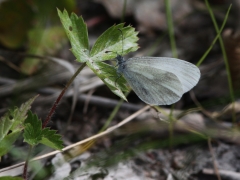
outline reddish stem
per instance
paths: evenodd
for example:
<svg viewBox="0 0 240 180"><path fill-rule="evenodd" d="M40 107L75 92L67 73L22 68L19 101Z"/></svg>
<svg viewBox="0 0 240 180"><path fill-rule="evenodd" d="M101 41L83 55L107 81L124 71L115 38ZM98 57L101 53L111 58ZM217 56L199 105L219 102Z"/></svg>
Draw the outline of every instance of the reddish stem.
<svg viewBox="0 0 240 180"><path fill-rule="evenodd" d="M26 161L24 165L23 175L23 179L26 180L28 179L28 175L27 171L30 158L32 149L33 148L30 144L29 149Z"/></svg>
<svg viewBox="0 0 240 180"><path fill-rule="evenodd" d="M42 128L43 129L44 129L50 120L52 116L55 111L57 106L62 98L65 92L74 80L76 77L86 65L86 62L84 62L75 73L68 82L67 84L62 91L53 105L48 115L47 116L47 117L43 123ZM24 180L27 180L27 173L28 165L30 158L32 150L32 148L34 147L30 146L27 159L24 166L23 175Z"/></svg>
<svg viewBox="0 0 240 180"><path fill-rule="evenodd" d="M67 84L62 91L53 105L42 125L42 129L46 127L52 116L55 111L57 106L62 98L65 92L74 80L76 77L80 72L86 65L86 63L83 63L71 78L68 82Z"/></svg>

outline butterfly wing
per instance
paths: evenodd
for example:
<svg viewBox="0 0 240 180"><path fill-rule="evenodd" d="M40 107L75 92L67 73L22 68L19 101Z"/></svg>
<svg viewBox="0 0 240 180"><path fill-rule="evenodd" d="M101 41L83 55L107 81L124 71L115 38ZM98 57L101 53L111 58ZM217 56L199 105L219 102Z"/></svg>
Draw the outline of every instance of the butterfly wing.
<svg viewBox="0 0 240 180"><path fill-rule="evenodd" d="M183 91L181 83L177 76L170 72L159 69L148 65L136 63L136 62L128 60L129 61L126 61L124 65L124 69L120 69L123 75L131 87L141 100L148 104L153 105L168 105L174 103L180 99L183 93Z"/></svg>
<svg viewBox="0 0 240 180"><path fill-rule="evenodd" d="M179 59L163 57L133 57L135 58L131 58L125 63L135 64L153 67L157 69L169 72L175 75L180 81L182 85L183 90L183 94L184 93L188 91L194 87L198 82L200 78L200 72L198 68L194 65L186 61L181 60Z"/></svg>

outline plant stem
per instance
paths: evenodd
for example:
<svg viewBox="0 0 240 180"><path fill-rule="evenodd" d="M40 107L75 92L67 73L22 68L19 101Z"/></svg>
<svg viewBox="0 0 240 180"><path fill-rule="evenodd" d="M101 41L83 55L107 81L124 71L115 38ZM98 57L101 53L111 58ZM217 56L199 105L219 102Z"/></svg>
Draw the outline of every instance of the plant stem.
<svg viewBox="0 0 240 180"><path fill-rule="evenodd" d="M172 17L171 9L170 4L170 0L165 0L166 17L167 21L169 36L171 47L172 52L172 56L175 58L177 58L176 42L175 43L174 32ZM169 124L169 133L170 139L169 144L170 148L172 147L173 133L173 122L172 118L173 120L172 115L174 108L174 104L173 106L172 104L171 109L169 116L170 123Z"/></svg>
<svg viewBox="0 0 240 180"><path fill-rule="evenodd" d="M31 151L32 153L33 146L29 145L29 148L26 161L25 161L23 173L23 179L26 180L29 178L26 176L28 176L27 171L29 162L31 155Z"/></svg>
<svg viewBox="0 0 240 180"><path fill-rule="evenodd" d="M47 116L47 117L44 121L43 126L42 124L42 128L45 128L52 116L55 111L57 106L62 98L64 94L68 88L74 80L76 77L86 65L86 62L84 62L75 73L68 82L67 84L62 91L53 105Z"/></svg>

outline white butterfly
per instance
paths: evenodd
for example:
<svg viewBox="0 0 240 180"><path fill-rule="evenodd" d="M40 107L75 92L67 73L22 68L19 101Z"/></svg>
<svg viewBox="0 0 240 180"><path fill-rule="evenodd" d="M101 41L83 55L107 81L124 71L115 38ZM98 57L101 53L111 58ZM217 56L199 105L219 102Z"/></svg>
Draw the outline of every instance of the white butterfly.
<svg viewBox="0 0 240 180"><path fill-rule="evenodd" d="M200 72L199 68L192 64L186 61L180 60L175 58L159 57L136 57L125 60L121 55L117 55L118 67L117 72L123 75L133 90L138 96L141 100L148 104L153 105L169 105L174 103L178 101L182 96L185 93L194 87L198 82L200 78Z"/></svg>

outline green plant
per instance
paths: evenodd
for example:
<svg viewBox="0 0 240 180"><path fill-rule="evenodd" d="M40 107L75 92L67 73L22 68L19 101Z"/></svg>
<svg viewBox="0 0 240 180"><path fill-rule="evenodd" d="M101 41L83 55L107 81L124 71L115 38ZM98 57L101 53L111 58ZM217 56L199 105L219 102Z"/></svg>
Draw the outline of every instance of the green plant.
<svg viewBox="0 0 240 180"><path fill-rule="evenodd" d="M128 88L126 87L124 78L120 77L116 83L115 83L117 75L116 68L107 64L101 61L109 60L115 58L119 54L124 55L130 52L136 51L138 48L136 41L138 40L137 35L134 28L129 26L125 27L123 23L111 27L102 34L97 40L91 49L89 47L87 28L85 23L82 17L78 17L72 13L70 17L65 9L63 12L58 10L58 13L64 28L70 41L72 48L71 50L77 59L77 61L82 63L86 63L91 69L110 89L113 93L122 98L126 100L126 98L123 92L128 91ZM117 29L121 29L123 36L119 30Z"/></svg>
<svg viewBox="0 0 240 180"><path fill-rule="evenodd" d="M38 119L37 115L33 114L30 110L32 102L34 101L37 96L35 96L20 106L20 108L15 107L14 109L10 109L2 118L1 116L0 125L0 156L2 156L9 152L13 144L17 139L23 131L23 134L24 142L28 142L27 143L32 146L35 146L40 143L55 149L59 149L63 148L62 143L60 139L60 135L56 134L56 130L51 130L47 128L42 129L41 120Z"/></svg>
<svg viewBox="0 0 240 180"><path fill-rule="evenodd" d="M85 23L82 17L78 17L74 14L68 15L66 9L62 12L58 10L58 13L65 30L72 46L71 50L79 62L83 63L82 65L70 80L56 101L46 119L42 123L37 116L30 111L31 105L37 96L31 99L18 108L11 110L2 117L0 123L0 154L1 156L9 152L13 144L23 131L24 142L28 143L30 147L23 174L24 179L27 179L27 168L32 149L40 143L55 149L61 150L63 147L60 135L56 134L56 131L46 127L63 95L66 90L73 80L78 75L85 65L88 65L93 71L110 89L113 93L126 100L124 93L129 90L123 77L120 77L117 82L115 81L118 76L115 67L102 62L116 57L117 54L125 55L130 52L138 49L137 40L137 33L134 28L130 26L124 27L123 23L111 27L102 34L91 49L89 48L87 28ZM122 33L118 30L121 29Z"/></svg>
<svg viewBox="0 0 240 180"><path fill-rule="evenodd" d="M35 96L20 106L20 108L16 107L8 111L0 120L0 156L7 154L11 149L13 145L18 138L23 132L23 141L29 144L31 150L40 143L55 149L61 150L63 147L62 143L61 136L56 133L56 130L52 130L49 128L42 128L42 123L40 119L34 114L30 111L31 105L37 96ZM31 155L31 151L29 151L28 157L26 165Z"/></svg>

